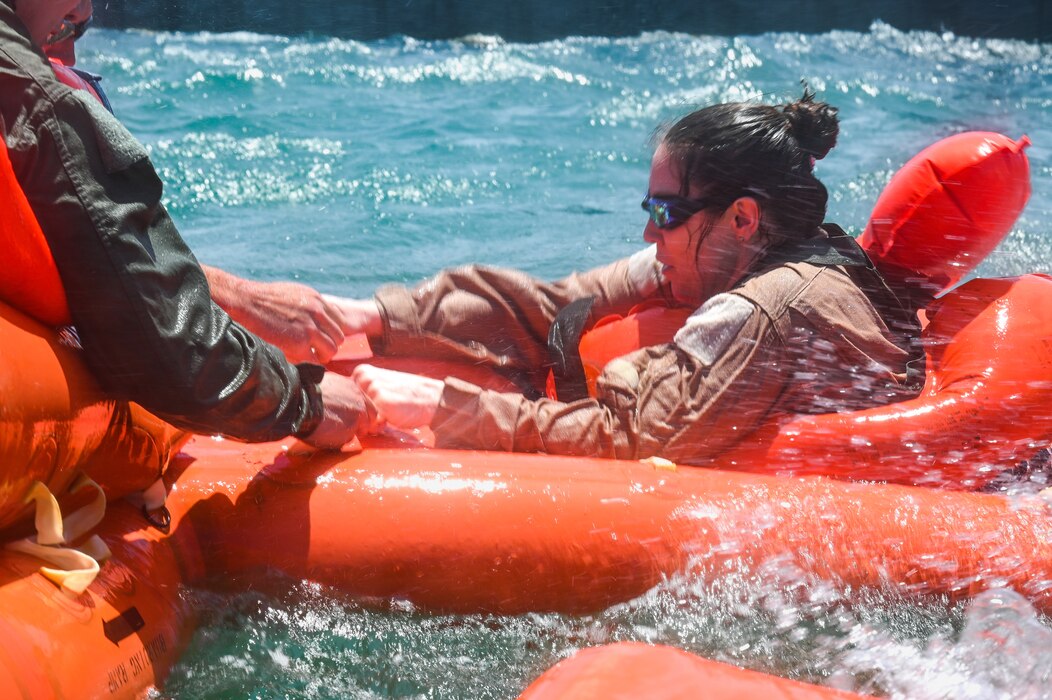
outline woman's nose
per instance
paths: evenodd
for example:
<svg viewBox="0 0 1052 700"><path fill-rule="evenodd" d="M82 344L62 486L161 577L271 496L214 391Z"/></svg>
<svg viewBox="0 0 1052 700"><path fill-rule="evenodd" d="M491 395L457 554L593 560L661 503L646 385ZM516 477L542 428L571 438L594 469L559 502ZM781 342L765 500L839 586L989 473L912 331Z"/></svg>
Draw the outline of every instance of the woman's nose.
<svg viewBox="0 0 1052 700"><path fill-rule="evenodd" d="M645 242L654 244L659 242L661 238L661 230L656 226L652 220L648 220L643 232L643 238Z"/></svg>

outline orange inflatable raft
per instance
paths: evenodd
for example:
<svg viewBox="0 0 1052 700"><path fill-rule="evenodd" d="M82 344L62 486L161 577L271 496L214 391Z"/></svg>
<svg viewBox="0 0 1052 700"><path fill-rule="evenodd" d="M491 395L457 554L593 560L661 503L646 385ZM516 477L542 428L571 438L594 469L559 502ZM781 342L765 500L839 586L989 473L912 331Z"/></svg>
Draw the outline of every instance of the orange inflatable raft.
<svg viewBox="0 0 1052 700"><path fill-rule="evenodd" d="M1052 518L1046 500L839 481L821 477L792 478L677 467L662 461L638 462L416 449L394 440L370 439L360 452L317 453L294 441L253 446L196 438L172 461L182 435L137 409L104 398L55 331L12 309L2 307L4 409L0 409L0 461L6 548L0 555L0 693L4 697L138 697L165 677L193 621L178 597L178 587L220 577L242 586L267 568L330 584L361 598L404 599L424 609L461 612L592 611L632 598L675 575L715 579L728 570L762 572L766 562L791 560L801 573L847 586L890 587L905 594L965 597L991 586L1011 586L1048 613L1052 605ZM1052 281L1040 275L1015 280L974 280L942 300L928 331L931 369L928 392L904 415L931 416L906 433L890 434L869 470L887 463L914 481L932 469L926 449L960 441L960 454L935 457L965 470L956 485L973 486L1047 438L1046 367L1018 366L1011 352L1036 352L1048 344L1050 323L1040 304ZM787 464L774 464L764 452L735 454L737 470L802 472L822 453L817 437L803 451L791 444L799 437L780 426ZM112 500L148 484L165 470L170 526L144 512L141 501ZM880 478L840 455L814 471L854 477ZM890 421L866 412L808 420L853 422L879 429ZM973 478L968 458L989 443L991 466ZM93 475L112 499L108 509L80 473ZM36 535L29 526L27 497L36 506ZM58 518L51 494L66 504L67 518ZM1026 420L1001 421L1006 406ZM976 441L972 429L986 426Z"/></svg>
<svg viewBox="0 0 1052 700"><path fill-rule="evenodd" d="M0 691L7 697L134 697L166 675L193 620L177 598L178 585L215 581L241 589L272 570L328 584L364 600L402 600L424 610L460 612L595 611L635 597L675 576L711 582L731 572L765 576L771 565L843 587L890 589L903 597L937 595L960 599L990 587L1013 587L1047 613L1052 604L1052 507L1040 496L1018 498L901 486L861 484L819 477L785 478L634 462L407 449L396 443L371 442L358 454L314 452L297 443L246 446L197 437L167 471L172 522L167 535L149 524L135 505L115 502L93 531L112 553L83 593L66 592L37 572L41 562L16 550L0 553L0 605L5 633L0 640Z"/></svg>
<svg viewBox="0 0 1052 700"><path fill-rule="evenodd" d="M549 670L528 687L519 700L682 700L726 699L745 700L863 700L861 695L775 677L704 659L674 648L633 643L620 643L583 650Z"/></svg>

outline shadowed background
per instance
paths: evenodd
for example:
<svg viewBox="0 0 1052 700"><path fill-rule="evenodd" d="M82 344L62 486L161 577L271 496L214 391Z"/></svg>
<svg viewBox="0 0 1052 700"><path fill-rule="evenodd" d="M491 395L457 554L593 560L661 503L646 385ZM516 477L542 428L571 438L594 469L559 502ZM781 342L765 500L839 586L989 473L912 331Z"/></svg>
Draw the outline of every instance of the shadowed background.
<svg viewBox="0 0 1052 700"><path fill-rule="evenodd" d="M703 0L569 0L563 3L546 0L359 0L339 2L328 0L228 0L224 2L201 2L197 0L103 0L96 3L96 17L102 27L219 32L242 30L285 35L314 34L368 40L400 34L425 39L448 39L476 33L500 35L508 40L530 42L568 36L632 36L644 31L662 30L711 35L753 35L768 32L823 32L833 29L864 31L877 19L903 30L949 31L961 36L1052 41L1052 5L1045 0L878 0L874 2L814 0L721 0L709 3Z"/></svg>

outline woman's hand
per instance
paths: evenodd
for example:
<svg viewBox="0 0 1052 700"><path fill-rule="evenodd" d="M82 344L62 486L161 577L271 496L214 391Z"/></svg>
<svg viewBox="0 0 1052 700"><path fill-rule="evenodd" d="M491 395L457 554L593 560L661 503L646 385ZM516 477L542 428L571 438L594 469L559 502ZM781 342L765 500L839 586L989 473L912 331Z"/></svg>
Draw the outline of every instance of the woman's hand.
<svg viewBox="0 0 1052 700"><path fill-rule="evenodd" d="M337 449L349 442L358 434L375 430L375 410L356 383L348 377L330 372L326 372L320 384L324 412L320 424L310 435L300 438L305 442L316 447L327 449Z"/></svg>
<svg viewBox="0 0 1052 700"><path fill-rule="evenodd" d="M442 381L413 374L384 369L369 365L358 365L351 376L374 406L377 414L375 428L382 427L385 423L402 430L409 430L430 425L441 399L444 386Z"/></svg>
<svg viewBox="0 0 1052 700"><path fill-rule="evenodd" d="M375 301L371 299L360 300L325 294L321 296L323 300L338 312L341 322L341 327L345 335L364 334L370 337L378 337L383 333L382 321L379 309Z"/></svg>

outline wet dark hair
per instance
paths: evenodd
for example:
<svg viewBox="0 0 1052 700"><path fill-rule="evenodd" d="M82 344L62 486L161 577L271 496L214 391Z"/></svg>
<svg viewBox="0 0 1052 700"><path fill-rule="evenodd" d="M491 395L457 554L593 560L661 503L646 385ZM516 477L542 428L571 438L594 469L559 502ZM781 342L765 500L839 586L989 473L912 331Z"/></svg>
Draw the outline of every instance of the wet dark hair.
<svg viewBox="0 0 1052 700"><path fill-rule="evenodd" d="M835 146L839 128L836 108L814 99L814 93L805 88L803 96L795 102L779 106L751 103L726 103L702 108L680 119L663 136L662 141L677 164L683 179L680 194L687 197L693 186L715 208L724 209L741 196L756 196L763 210L761 229L771 236L809 237L824 218L828 199L827 189L813 174L814 160L823 158Z"/></svg>

